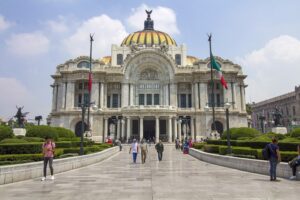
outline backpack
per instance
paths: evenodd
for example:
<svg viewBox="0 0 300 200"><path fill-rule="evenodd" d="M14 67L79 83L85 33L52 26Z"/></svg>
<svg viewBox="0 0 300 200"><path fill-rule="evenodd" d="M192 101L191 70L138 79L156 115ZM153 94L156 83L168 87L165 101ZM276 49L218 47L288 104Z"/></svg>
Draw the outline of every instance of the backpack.
<svg viewBox="0 0 300 200"><path fill-rule="evenodd" d="M267 144L262 151L263 158L266 160L269 160L270 158L270 153L271 155L269 144Z"/></svg>

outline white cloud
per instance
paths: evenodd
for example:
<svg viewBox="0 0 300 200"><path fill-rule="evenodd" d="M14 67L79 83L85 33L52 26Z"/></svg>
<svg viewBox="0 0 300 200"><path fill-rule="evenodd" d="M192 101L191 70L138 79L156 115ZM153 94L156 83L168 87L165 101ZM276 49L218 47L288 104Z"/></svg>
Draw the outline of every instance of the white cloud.
<svg viewBox="0 0 300 200"><path fill-rule="evenodd" d="M67 19L63 16L58 16L58 20L50 20L46 21L46 24L47 26L52 32L57 33L64 33L68 31L69 30L67 24Z"/></svg>
<svg viewBox="0 0 300 200"><path fill-rule="evenodd" d="M237 58L237 62L239 62L244 68L245 74L247 74L246 83L250 84L249 85L246 91L247 101L254 101L256 102L270 98L289 92L293 91L295 85L299 85L300 63L300 40L296 38L286 35L282 35L267 42L265 46L246 55L242 58Z"/></svg>
<svg viewBox="0 0 300 200"><path fill-rule="evenodd" d="M156 7L151 7L143 3L140 7L132 9L132 14L127 20L128 25L136 31L137 30L142 30L144 27L144 21L147 17L145 10L153 10L151 17L154 21L154 29L158 30L163 31L172 35L173 34L179 34L180 32L177 26L176 18L176 14L175 13L172 9L165 7L160 6Z"/></svg>
<svg viewBox="0 0 300 200"><path fill-rule="evenodd" d="M100 15L102 16L97 16L89 19L83 22L77 29L73 35L63 41L65 47L68 53L72 55L72 56L89 55L89 42L90 38L89 37L90 33L94 34L93 52L98 56L100 55L102 56L110 54L111 44L120 44L124 38L128 35L123 24L119 20L115 20L106 15Z"/></svg>
<svg viewBox="0 0 300 200"><path fill-rule="evenodd" d="M42 54L47 53L49 48L50 43L49 40L43 33L39 32L35 32L31 33L27 33L13 34L11 36L6 42L8 49L11 53L20 56L34 56Z"/></svg>
<svg viewBox="0 0 300 200"><path fill-rule="evenodd" d="M1 110L0 116L5 117L6 119L10 118L14 115L16 111L16 107L14 106L24 106L25 111L29 111L27 110L30 105L34 107L34 103L32 101L32 96L25 86L20 82L14 78L0 77L0 86L1 84L0 91L1 96L0 101Z"/></svg>
<svg viewBox="0 0 300 200"><path fill-rule="evenodd" d="M3 31L7 29L13 25L13 23L6 20L5 19L1 14L0 17L0 31Z"/></svg>

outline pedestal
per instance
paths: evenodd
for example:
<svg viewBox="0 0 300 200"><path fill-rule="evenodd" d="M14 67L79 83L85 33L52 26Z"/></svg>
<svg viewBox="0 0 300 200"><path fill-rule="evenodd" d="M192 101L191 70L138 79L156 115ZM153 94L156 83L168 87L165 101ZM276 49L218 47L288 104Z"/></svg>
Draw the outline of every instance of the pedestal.
<svg viewBox="0 0 300 200"><path fill-rule="evenodd" d="M25 136L26 134L26 129L22 128L13 128L13 132L15 136L20 136L18 135Z"/></svg>
<svg viewBox="0 0 300 200"><path fill-rule="evenodd" d="M272 130L272 132L280 134L286 134L287 132L287 128L285 127L273 127Z"/></svg>

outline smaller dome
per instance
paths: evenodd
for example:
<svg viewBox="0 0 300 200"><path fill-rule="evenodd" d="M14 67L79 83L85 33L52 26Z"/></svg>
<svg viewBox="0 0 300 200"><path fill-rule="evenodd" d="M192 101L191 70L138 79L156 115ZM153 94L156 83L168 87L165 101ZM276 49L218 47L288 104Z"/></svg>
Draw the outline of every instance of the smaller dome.
<svg viewBox="0 0 300 200"><path fill-rule="evenodd" d="M187 56L186 60L187 58L186 62L187 60L186 64L187 62L187 65L192 65L196 62L200 60L199 59L193 56Z"/></svg>
<svg viewBox="0 0 300 200"><path fill-rule="evenodd" d="M106 56L102 58L101 57L100 62L102 62L106 65L110 63L111 63L111 56Z"/></svg>

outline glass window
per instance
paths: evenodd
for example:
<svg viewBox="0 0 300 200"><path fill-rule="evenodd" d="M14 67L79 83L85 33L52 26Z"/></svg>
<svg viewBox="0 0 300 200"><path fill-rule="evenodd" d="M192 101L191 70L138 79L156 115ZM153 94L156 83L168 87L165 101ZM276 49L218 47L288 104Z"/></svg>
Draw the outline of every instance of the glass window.
<svg viewBox="0 0 300 200"><path fill-rule="evenodd" d="M220 107L221 107L220 94L216 94L216 103L217 105L215 106Z"/></svg>
<svg viewBox="0 0 300 200"><path fill-rule="evenodd" d="M118 106L118 94L113 94L112 105L113 108L117 108Z"/></svg>
<svg viewBox="0 0 300 200"><path fill-rule="evenodd" d="M159 94L154 94L154 105L159 105Z"/></svg>
<svg viewBox="0 0 300 200"><path fill-rule="evenodd" d="M177 65L181 65L181 55L180 54L176 54L175 57L175 61Z"/></svg>
<svg viewBox="0 0 300 200"><path fill-rule="evenodd" d="M147 105L152 105L152 94L147 94Z"/></svg>
<svg viewBox="0 0 300 200"><path fill-rule="evenodd" d="M81 90L82 90L83 86L82 87L82 83L79 83L78 85L78 89Z"/></svg>
<svg viewBox="0 0 300 200"><path fill-rule="evenodd" d="M144 94L139 94L139 105L144 105Z"/></svg>
<svg viewBox="0 0 300 200"><path fill-rule="evenodd" d="M191 94L188 94L188 107L191 108L192 106L192 99Z"/></svg>
<svg viewBox="0 0 300 200"><path fill-rule="evenodd" d="M186 94L180 94L180 106L181 108L185 108L186 106Z"/></svg>
<svg viewBox="0 0 300 200"><path fill-rule="evenodd" d="M107 108L110 108L111 107L110 100L110 96L107 96Z"/></svg>
<svg viewBox="0 0 300 200"><path fill-rule="evenodd" d="M84 103L87 104L89 103L89 95L90 94L86 93L84 95Z"/></svg>
<svg viewBox="0 0 300 200"><path fill-rule="evenodd" d="M80 62L77 66L79 68L89 68L89 62L85 61Z"/></svg>
<svg viewBox="0 0 300 200"><path fill-rule="evenodd" d="M123 55L121 54L117 54L117 65L122 65L123 63Z"/></svg>
<svg viewBox="0 0 300 200"><path fill-rule="evenodd" d="M82 94L78 94L78 106L79 108L81 103L82 105Z"/></svg>
<svg viewBox="0 0 300 200"><path fill-rule="evenodd" d="M293 107L293 116L297 115L296 114L296 110L294 105Z"/></svg>

